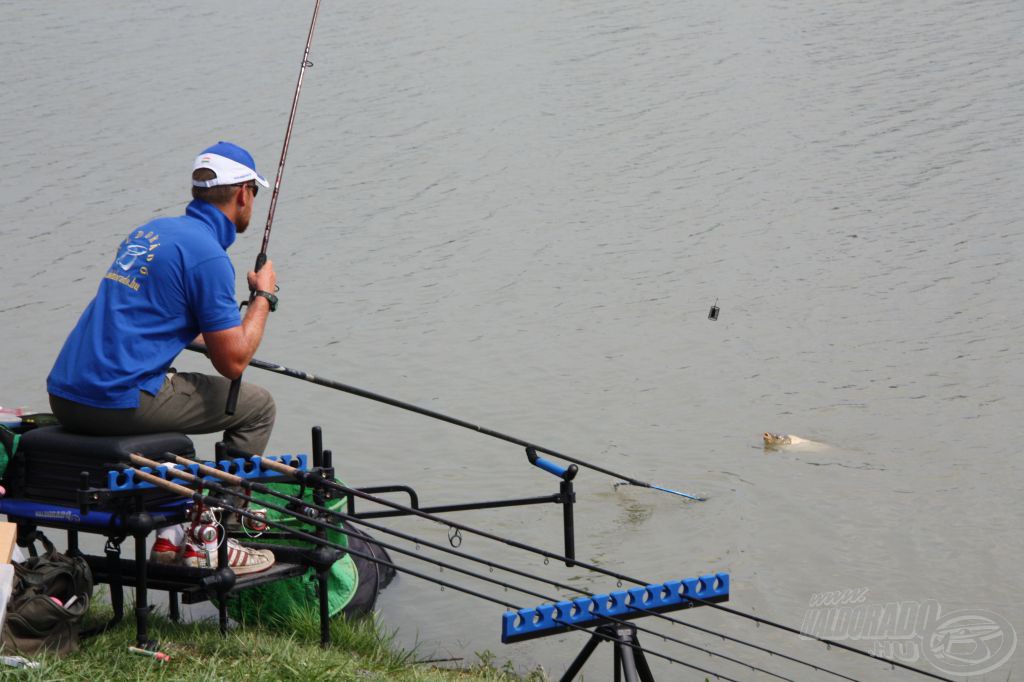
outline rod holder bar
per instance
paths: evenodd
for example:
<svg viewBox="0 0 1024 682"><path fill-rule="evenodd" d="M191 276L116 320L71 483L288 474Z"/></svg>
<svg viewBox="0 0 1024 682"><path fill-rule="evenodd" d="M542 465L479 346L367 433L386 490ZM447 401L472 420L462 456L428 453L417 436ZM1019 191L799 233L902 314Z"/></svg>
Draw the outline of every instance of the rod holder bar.
<svg viewBox="0 0 1024 682"><path fill-rule="evenodd" d="M263 458L254 455L248 458L237 458L205 464L243 479L264 479L283 475L265 467ZM136 476L134 471L107 471L109 490L117 492L147 488L153 488L154 484ZM153 469L149 467L140 467L144 472L174 483L187 483L185 479L177 478L174 473L179 468L207 480L216 480L211 477L201 475L198 462L181 467L170 464L162 465ZM308 456L304 454L284 454L265 458L300 471L308 471Z"/></svg>
<svg viewBox="0 0 1024 682"><path fill-rule="evenodd" d="M682 580L674 580L586 597L507 612L502 615L502 643L510 643L563 632L580 627L597 626L607 623L609 618L627 620L647 615L651 610L658 613L700 606L707 602L728 601L730 579L728 573L716 573Z"/></svg>

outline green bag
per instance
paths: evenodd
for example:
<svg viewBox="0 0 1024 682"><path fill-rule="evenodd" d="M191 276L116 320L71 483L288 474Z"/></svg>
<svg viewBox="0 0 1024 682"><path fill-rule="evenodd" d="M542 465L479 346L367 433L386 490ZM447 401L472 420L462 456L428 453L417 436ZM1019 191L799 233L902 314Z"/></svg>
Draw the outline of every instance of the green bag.
<svg viewBox="0 0 1024 682"><path fill-rule="evenodd" d="M59 425L59 422L54 415L47 413L34 413L21 416L21 423L13 430L0 424L0 479L4 476L9 464L16 452L22 434L35 428L46 426Z"/></svg>
<svg viewBox="0 0 1024 682"><path fill-rule="evenodd" d="M13 564L15 572L14 585L2 631L2 648L4 652L30 656L47 649L63 656L77 649L81 622L90 604L93 586L92 574L86 561L80 557L69 557L56 551L52 543L40 534L38 538L43 542L45 552L41 555L28 558L25 562Z"/></svg>
<svg viewBox="0 0 1024 682"><path fill-rule="evenodd" d="M311 568L302 576L280 580L240 591L229 603L229 613L239 622L284 622L295 613L306 611L317 604L318 585L315 570ZM333 617L340 613L353 598L359 585L359 572L351 556L345 555L331 566L328 575L328 603L329 615ZM307 533L315 533L315 527L300 521L289 515L268 509L266 518ZM327 539L332 542L347 547L348 537L339 529L328 532ZM313 544L303 540L287 538L278 538L268 541L276 544L309 546ZM270 482L268 488L294 495L296 491L295 485ZM252 493L252 506L258 507L261 498L280 504L280 500L268 495ZM344 510L345 498L336 498L328 503L327 507L333 511ZM306 489L304 498L312 503L312 492ZM260 543L262 539L256 538L246 542Z"/></svg>
<svg viewBox="0 0 1024 682"><path fill-rule="evenodd" d="M0 478L4 475L11 459L14 455L21 437L20 434L14 432L4 426L0 425Z"/></svg>

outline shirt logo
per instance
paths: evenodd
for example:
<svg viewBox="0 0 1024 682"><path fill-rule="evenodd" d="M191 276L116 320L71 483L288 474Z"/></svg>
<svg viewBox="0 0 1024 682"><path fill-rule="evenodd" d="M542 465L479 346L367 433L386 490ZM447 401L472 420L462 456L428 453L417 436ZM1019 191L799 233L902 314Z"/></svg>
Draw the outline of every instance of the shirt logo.
<svg viewBox="0 0 1024 682"><path fill-rule="evenodd" d="M155 250L160 246L159 235L151 231L139 230L123 241L113 265L105 276L106 279L125 285L135 291L139 291L144 280L148 276L150 266L155 258Z"/></svg>
<svg viewBox="0 0 1024 682"><path fill-rule="evenodd" d="M143 245L133 244L127 244L121 251L116 263L123 271L129 271L135 264L139 256L144 255L148 252L148 247Z"/></svg>

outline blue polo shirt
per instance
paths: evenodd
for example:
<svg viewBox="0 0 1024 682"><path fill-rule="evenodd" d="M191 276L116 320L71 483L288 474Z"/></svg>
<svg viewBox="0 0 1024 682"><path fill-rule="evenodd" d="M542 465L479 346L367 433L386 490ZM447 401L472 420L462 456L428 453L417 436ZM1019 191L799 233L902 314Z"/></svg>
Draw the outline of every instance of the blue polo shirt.
<svg viewBox="0 0 1024 682"><path fill-rule="evenodd" d="M214 332L237 326L242 322L235 298L235 272L226 251L236 238L236 226L214 205L197 200L190 203L182 217L157 219L132 231L122 243L95 296L68 337L46 382L49 394L94 407L114 409L139 407L139 390L156 395L173 360L200 332Z"/></svg>

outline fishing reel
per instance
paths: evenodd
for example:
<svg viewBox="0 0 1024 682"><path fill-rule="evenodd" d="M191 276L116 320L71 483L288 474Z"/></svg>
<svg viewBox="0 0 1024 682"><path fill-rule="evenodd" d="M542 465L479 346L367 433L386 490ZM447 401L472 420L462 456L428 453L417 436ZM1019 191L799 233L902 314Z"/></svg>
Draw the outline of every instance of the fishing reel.
<svg viewBox="0 0 1024 682"><path fill-rule="evenodd" d="M191 511L191 522L185 533L189 542L205 555L205 562L207 567L213 567L216 554L224 536L222 523L220 519L221 509L217 507L207 507L198 503Z"/></svg>

